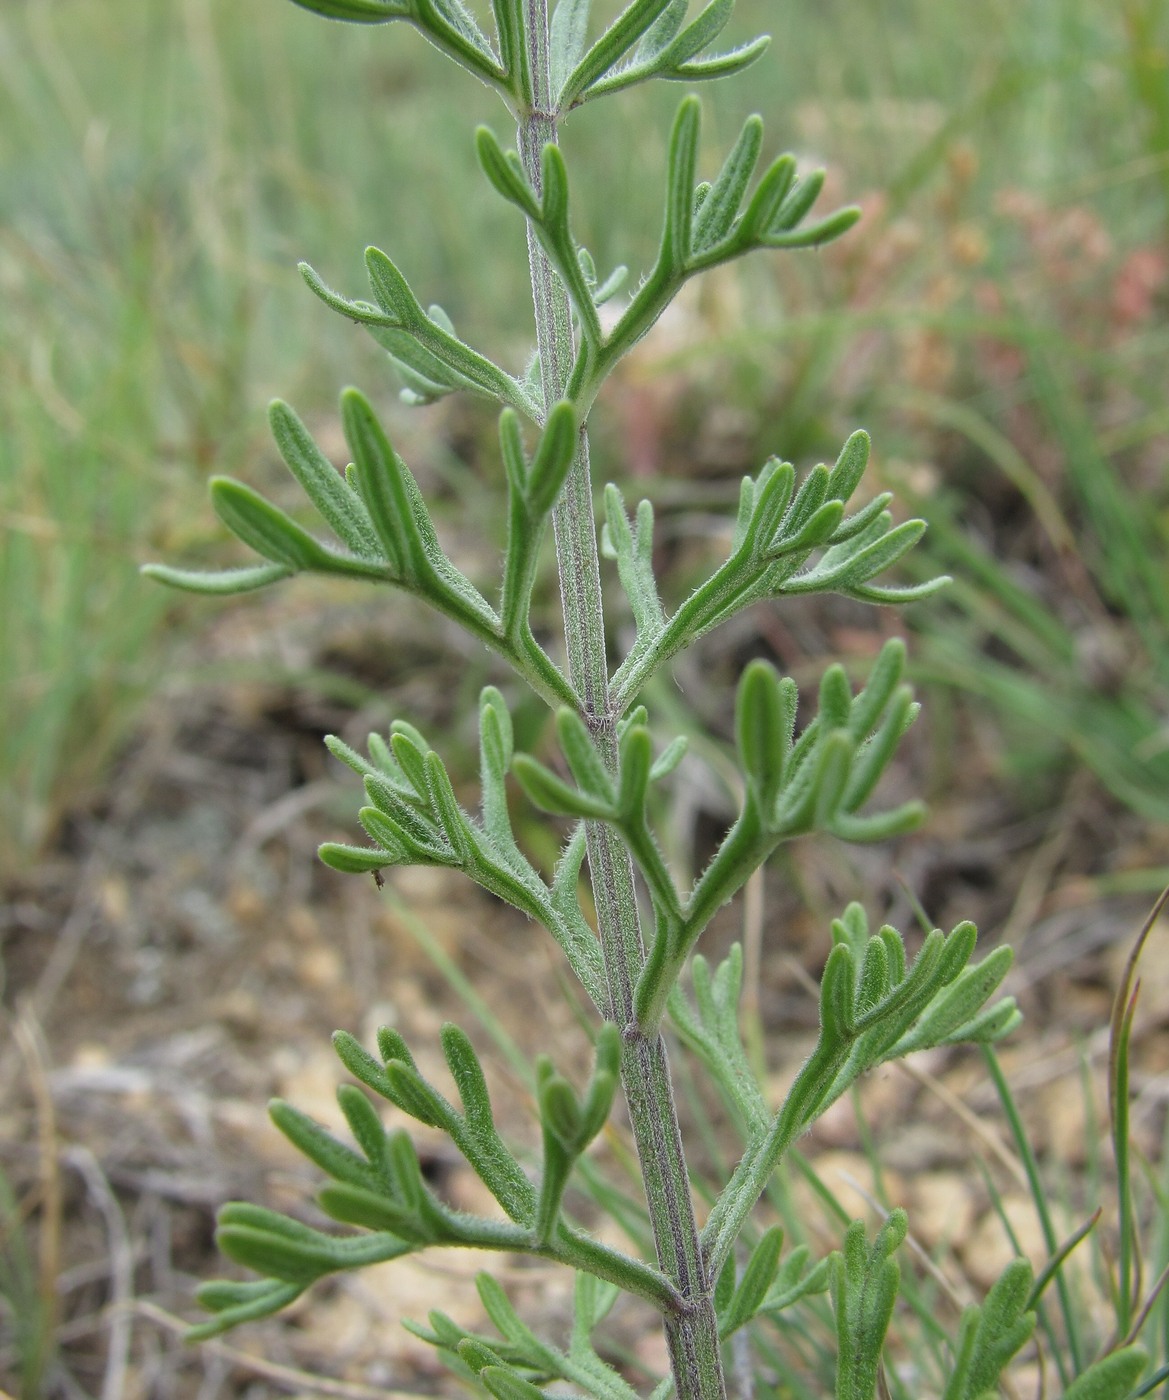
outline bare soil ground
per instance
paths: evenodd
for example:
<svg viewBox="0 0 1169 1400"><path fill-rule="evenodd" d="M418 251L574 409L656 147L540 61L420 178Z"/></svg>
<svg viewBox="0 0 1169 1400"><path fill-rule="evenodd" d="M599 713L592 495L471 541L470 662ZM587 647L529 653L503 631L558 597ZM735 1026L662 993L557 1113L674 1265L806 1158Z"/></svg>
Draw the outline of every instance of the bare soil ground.
<svg viewBox="0 0 1169 1400"><path fill-rule="evenodd" d="M209 679L160 696L103 794L74 814L55 851L6 892L0 911L7 1031L0 1054L0 1161L17 1201L34 1269L55 1293L61 1363L54 1394L124 1400L448 1392L452 1385L431 1351L397 1324L437 1306L468 1323L480 1317L472 1279L482 1259L438 1252L321 1286L284 1318L195 1350L182 1343L180 1319L194 1320L193 1287L225 1270L212 1241L216 1206L237 1197L310 1214L314 1175L269 1125L264 1105L276 1093L335 1123L334 1087L344 1076L329 1047L329 1032L343 1026L370 1042L379 1023L402 1030L423 1068L445 1082L436 1033L446 1018L464 1024L484 1052L502 1121L519 1142L536 1145L525 1090L434 962L446 954L525 1051L550 1049L570 1074L585 1062L585 1043L554 946L522 918L445 872L391 872L384 893L369 879L337 876L315 861L315 844L353 832L357 781L329 760L319 740L329 730L355 737L401 713L462 760L473 802L473 737L458 717L489 674L486 663L408 606L375 615L366 603L332 603L307 624L297 590L219 616L189 659ZM748 1005L763 1027L773 1097L778 1099L815 1032L813 981L829 948L828 921L852 897L908 932L915 924L907 889L942 927L973 917L991 943L1007 933L1021 954L1011 982L1028 1022L1003 1053L1041 1155L1055 1162L1070 1229L1108 1196L1089 1170L1108 1118L1101 1090L1111 991L1150 896L1124 893L1124 872L1169 863L1169 836L1144 829L1079 779L1042 808L1000 785L991 734L965 728L961 780L933 793L930 825L893 852L808 843L769 869L765 884L712 931L710 954L743 936L749 949ZM865 1214L874 1195L910 1206L914 1237L931 1253L955 1307L987 1285L1010 1251L973 1159L988 1161L1024 1247L1040 1262L1043 1246L979 1055L966 1050L874 1076L861 1097L885 1171L875 1184L851 1105L841 1103L803 1146L849 1209ZM805 610L780 633L772 616L757 615L683 663L675 696L719 722L725 690L747 655L765 652L798 670L800 657L871 652L881 637L833 610ZM1169 1065L1169 968L1155 937L1146 963L1137 1050L1137 1138L1150 1157L1157 1154ZM681 769L665 838L674 856L698 864L729 814L715 759L698 754ZM554 1332L570 1306L570 1282L555 1271L511 1260L502 1273L520 1308ZM455 1200L477 1205L482 1189L441 1140L420 1145L431 1178ZM630 1377L661 1360L645 1320L632 1310L617 1320ZM894 784L928 789L936 770L928 719ZM19 1393L10 1334L0 1355L0 1386ZM824 1220L821 1243L832 1248L837 1228ZM385 704L356 705L377 689Z"/></svg>

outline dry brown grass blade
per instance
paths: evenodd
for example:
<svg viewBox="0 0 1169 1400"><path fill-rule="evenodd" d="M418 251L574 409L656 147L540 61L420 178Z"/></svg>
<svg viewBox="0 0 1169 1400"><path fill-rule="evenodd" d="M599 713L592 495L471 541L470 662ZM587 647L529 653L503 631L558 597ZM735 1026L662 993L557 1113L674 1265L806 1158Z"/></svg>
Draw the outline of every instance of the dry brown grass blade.
<svg viewBox="0 0 1169 1400"><path fill-rule="evenodd" d="M995 1130L975 1113L955 1094L933 1075L915 1064L910 1060L896 1061L896 1068L916 1080L962 1121L1004 1167L1024 1190L1029 1189L1024 1167Z"/></svg>
<svg viewBox="0 0 1169 1400"><path fill-rule="evenodd" d="M332 1397L336 1400L433 1400L421 1392L394 1390L332 1379L263 1359L221 1342L212 1340L200 1343L200 1351L210 1353L240 1368L290 1391ZM179 1336L185 1335L189 1326L184 1320L149 1302L137 1300L129 1305L136 1314Z"/></svg>
<svg viewBox="0 0 1169 1400"><path fill-rule="evenodd" d="M1144 1280L1144 1263L1139 1230L1135 1227L1130 1183L1129 1052L1135 1015L1141 984L1137 974L1137 967L1146 942L1169 898L1169 885L1162 892L1146 918L1127 958L1113 1003L1109 1029L1109 1055L1108 1074L1109 1120L1116 1162L1119 1217L1118 1300L1117 1329L1127 1334L1132 1321L1131 1308L1141 1296Z"/></svg>
<svg viewBox="0 0 1169 1400"><path fill-rule="evenodd" d="M1146 941L1169 899L1169 885L1162 892L1147 917L1135 941L1124 968L1113 1003L1110 1025L1110 1046L1108 1075L1110 1120L1115 1131L1116 1121L1116 1107L1114 1089L1116 1080L1117 1058L1121 1034L1133 994L1136 969Z"/></svg>
<svg viewBox="0 0 1169 1400"><path fill-rule="evenodd" d="M75 1145L66 1148L64 1156L67 1163L84 1181L88 1195L103 1217L107 1234L111 1304L103 1313L108 1323L108 1344L100 1400L120 1400L125 1393L129 1367L132 1333L132 1314L129 1307L133 1292L133 1253L125 1219L114 1192L96 1155L86 1147Z"/></svg>
<svg viewBox="0 0 1169 1400"><path fill-rule="evenodd" d="M1118 1345L1125 1346L1133 1345L1138 1339L1157 1300L1160 1296L1169 1280L1169 1265L1166 1265L1155 1281L1126 1336Z"/></svg>
<svg viewBox="0 0 1169 1400"><path fill-rule="evenodd" d="M63 1206L57 1148L56 1118L46 1070L46 1053L39 1023L27 1005L19 1014L13 1028L14 1040L25 1063L35 1106L37 1128L39 1193L41 1212L38 1235L38 1281L45 1328L54 1335L59 1319L60 1304L57 1287L61 1264L62 1218Z"/></svg>

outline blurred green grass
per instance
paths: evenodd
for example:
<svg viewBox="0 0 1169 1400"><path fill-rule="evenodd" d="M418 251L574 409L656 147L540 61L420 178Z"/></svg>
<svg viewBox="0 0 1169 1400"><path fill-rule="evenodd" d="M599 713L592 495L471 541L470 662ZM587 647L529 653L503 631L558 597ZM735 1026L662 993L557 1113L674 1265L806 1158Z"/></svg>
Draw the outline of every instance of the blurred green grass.
<svg viewBox="0 0 1169 1400"><path fill-rule="evenodd" d="M973 11L916 0L792 7L742 0L737 30L770 29L774 47L743 80L706 90L705 161L714 165L749 107L764 112L770 144L828 164L835 198L864 195L870 218L838 251L760 263L694 309L691 325L650 370L689 403L727 396L750 413L753 451L779 450L799 462L830 452L857 421L872 430L886 474L934 519L934 558L965 576L946 608L920 618L923 673L998 709L1010 762L1050 786L1079 761L1121 800L1150 817L1169 818L1167 537L1169 429L1164 400L1169 234L1169 11L1159 0L995 0ZM360 250L371 241L390 250L425 300L440 300L469 338L518 368L530 337L521 231L476 170L470 132L476 118L507 135L507 116L486 90L446 100L452 75L412 32L330 26L280 1L178 0L165 7L33 0L0 12L0 580L6 620L0 632L0 869L14 867L52 834L64 810L99 782L141 699L173 663L174 643L208 614L139 581L143 558L225 558L201 485L208 471L267 471L263 403L275 392L320 417L347 381L393 399L375 347L306 296L293 267L304 256L338 287L360 290ZM575 200L580 230L601 264L645 265L658 231L659 192L645 176L681 91L663 84L624 97L623 129L640 132L635 161L614 145L605 114L586 108L567 124L564 142L585 168ZM611 430L600 436L600 475L621 477L629 467ZM666 431L650 470L670 468Z"/></svg>

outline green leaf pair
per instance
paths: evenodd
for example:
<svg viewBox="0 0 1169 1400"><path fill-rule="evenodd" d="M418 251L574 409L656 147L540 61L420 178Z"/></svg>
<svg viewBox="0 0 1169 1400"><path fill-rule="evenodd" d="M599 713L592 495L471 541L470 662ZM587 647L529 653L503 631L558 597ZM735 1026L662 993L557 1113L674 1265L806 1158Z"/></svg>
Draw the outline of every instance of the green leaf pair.
<svg viewBox="0 0 1169 1400"><path fill-rule="evenodd" d="M536 1224L537 1239L544 1244L552 1240L559 1222L561 1203L574 1164L606 1124L620 1079L620 1034L615 1024L608 1022L601 1027L596 1039L594 1068L583 1098L579 1098L567 1080L556 1073L548 1056L539 1056L536 1062L537 1097L543 1133L543 1168Z"/></svg>

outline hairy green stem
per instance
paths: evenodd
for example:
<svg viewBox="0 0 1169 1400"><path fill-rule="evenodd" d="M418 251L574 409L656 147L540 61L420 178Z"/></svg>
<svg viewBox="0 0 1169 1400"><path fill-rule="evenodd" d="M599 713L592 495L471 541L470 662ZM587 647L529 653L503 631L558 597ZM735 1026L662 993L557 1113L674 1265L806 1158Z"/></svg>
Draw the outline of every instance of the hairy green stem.
<svg viewBox="0 0 1169 1400"><path fill-rule="evenodd" d="M617 831L594 821L587 826L587 846L612 1018L623 1029L622 1081L642 1170L660 1267L677 1290L679 1305L665 1310L665 1326L678 1400L723 1400L725 1390L712 1292L703 1262L664 1042L658 1033L647 1037L634 1022L634 991L645 959L630 855ZM581 713L602 755L615 771L617 754L616 715L610 703L587 429L582 423L577 453L553 517L571 682L581 700ZM567 389L575 357L570 303L566 291L529 225L528 249L545 407L549 411ZM519 153L532 188L540 190L540 153L558 135L547 64L547 0L525 0L525 38L532 72L532 107L519 118Z"/></svg>

